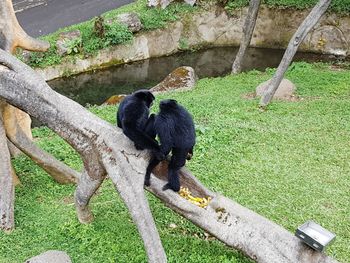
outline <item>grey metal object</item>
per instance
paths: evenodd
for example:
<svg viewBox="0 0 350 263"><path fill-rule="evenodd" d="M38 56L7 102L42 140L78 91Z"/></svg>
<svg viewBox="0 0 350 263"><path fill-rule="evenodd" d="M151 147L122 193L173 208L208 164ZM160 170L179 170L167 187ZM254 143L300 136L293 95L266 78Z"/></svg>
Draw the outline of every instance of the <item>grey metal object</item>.
<svg viewBox="0 0 350 263"><path fill-rule="evenodd" d="M332 242L333 242L336 236L335 234L325 229L324 228L313 221L310 220L305 223L297 228L295 235L299 238L305 243L314 249L321 252Z"/></svg>

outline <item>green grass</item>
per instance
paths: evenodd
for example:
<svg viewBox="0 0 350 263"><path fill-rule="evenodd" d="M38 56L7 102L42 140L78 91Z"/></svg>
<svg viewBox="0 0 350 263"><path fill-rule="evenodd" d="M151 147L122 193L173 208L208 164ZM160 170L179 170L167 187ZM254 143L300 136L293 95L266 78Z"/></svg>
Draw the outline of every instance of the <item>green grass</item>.
<svg viewBox="0 0 350 263"><path fill-rule="evenodd" d="M319 1L320 0L267 0L263 0L262 3L270 7L287 8L303 9L307 8L311 8L316 5ZM348 15L350 11L350 0L333 0L331 3L330 7L330 11L332 11L343 14ZM229 0L227 4L227 9L233 9L248 5L249 4L249 0Z"/></svg>
<svg viewBox="0 0 350 263"><path fill-rule="evenodd" d="M245 99L244 95L253 91L256 86L271 77L273 69L263 73L255 71L227 77L200 80L196 88L189 92L164 94L157 97L157 102L164 98L175 98L193 114L197 127L197 142L194 158L187 164L193 173L209 188L219 192L279 224L292 232L301 224L311 218L337 235L336 241L326 252L341 262L350 262L350 204L349 200L350 178L350 103L350 69L335 68L325 64L295 63L288 72L286 76L297 85L298 93L303 99L296 102L277 101L270 105L267 112L260 112L257 107L258 100ZM96 219L91 225L80 225L76 217L73 202L74 187L59 185L51 180L43 171L26 158L22 157L13 161L23 185L16 188L16 206L15 210L16 228L11 234L0 233L0 263L19 263L30 257L50 249L65 250L75 262L147 262L142 243L124 205L116 193L110 181L106 181L93 199L91 206ZM207 241L202 231L174 213L152 196L148 195L151 207L169 262L226 262L249 263L248 259L217 241ZM39 145L76 169L81 168L81 161L69 146L47 129L34 129L34 136ZM114 124L115 106L102 107L94 106L91 111ZM173 229L168 226L174 222L178 227Z"/></svg>

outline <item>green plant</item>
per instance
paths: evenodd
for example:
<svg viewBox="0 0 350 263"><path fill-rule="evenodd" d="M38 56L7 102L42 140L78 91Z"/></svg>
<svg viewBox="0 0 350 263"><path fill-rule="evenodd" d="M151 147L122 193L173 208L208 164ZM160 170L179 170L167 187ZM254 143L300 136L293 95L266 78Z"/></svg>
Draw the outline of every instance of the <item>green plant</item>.
<svg viewBox="0 0 350 263"><path fill-rule="evenodd" d="M187 39L183 37L181 37L179 41L179 49L182 50L188 50L189 48L188 39Z"/></svg>
<svg viewBox="0 0 350 263"><path fill-rule="evenodd" d="M141 21L144 27L144 30L153 30L159 28L164 28L168 22L173 22L179 19L183 15L190 12L192 12L197 9L186 4L177 3L173 3L165 9L155 8L144 8L141 12L137 12L140 16Z"/></svg>
<svg viewBox="0 0 350 263"><path fill-rule="evenodd" d="M133 35L131 31L126 26L119 23L115 23L111 24L106 24L105 26L105 30L104 47L107 47L111 45L116 45L129 42L133 39Z"/></svg>
<svg viewBox="0 0 350 263"><path fill-rule="evenodd" d="M67 53L68 55L73 54L78 54L80 52L82 44L82 40L81 38L77 38L75 39L69 40L64 43L64 44L67 49Z"/></svg>

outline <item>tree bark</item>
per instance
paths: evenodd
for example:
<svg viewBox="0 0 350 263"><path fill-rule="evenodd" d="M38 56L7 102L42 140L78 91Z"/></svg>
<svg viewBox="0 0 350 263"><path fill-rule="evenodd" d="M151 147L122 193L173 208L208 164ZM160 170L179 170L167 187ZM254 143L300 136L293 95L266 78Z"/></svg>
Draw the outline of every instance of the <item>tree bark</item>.
<svg viewBox="0 0 350 263"><path fill-rule="evenodd" d="M290 64L298 48L306 36L310 31L316 24L329 7L331 0L320 0L317 5L313 8L309 14L302 23L290 41L288 46L280 63L275 74L269 82L265 92L260 101L260 107L264 108L270 103L274 95L282 80L284 75Z"/></svg>
<svg viewBox="0 0 350 263"><path fill-rule="evenodd" d="M88 222L93 218L88 206L90 199L104 178L108 174L127 206L144 242L149 262L163 262L167 261L143 188L145 170L149 160L149 155L146 151L141 152L136 150L133 145L123 134L121 130L100 119L78 104L50 89L44 80L31 69L7 53L0 50L0 79L0 96L9 103L22 109L40 120L68 142L83 157L85 170L76 190L75 201L78 215L80 222ZM317 253L303 244L289 232L272 222L228 199L207 189L186 170L182 168L181 175L182 185L189 188L194 195L204 197L211 196L212 200L206 209L200 208L189 202L176 193L170 190L164 191L162 189L166 182L167 168L164 163L154 172L157 177L153 176L149 190L164 202L171 208L231 247L238 249L257 262L267 263L328 263L336 261L322 253Z"/></svg>
<svg viewBox="0 0 350 263"><path fill-rule="evenodd" d="M242 36L242 38L239 50L237 54L234 62L232 66L232 74L237 74L241 72L242 70L242 64L246 51L249 46L252 37L256 22L261 1L259 0L250 0L250 3L248 11L243 29Z"/></svg>
<svg viewBox="0 0 350 263"><path fill-rule="evenodd" d="M6 136L3 122L1 114L1 107L0 110L0 228L6 231L8 231L12 229L14 225L14 187L10 157L10 154L8 149L7 144ZM0 105L4 102L0 99Z"/></svg>
<svg viewBox="0 0 350 263"><path fill-rule="evenodd" d="M62 184L66 184L77 183L81 175L73 169L61 162L56 159L50 154L44 151L34 144L19 126L18 123L13 120L12 119L11 126L9 121L6 127L6 131L10 128L12 132L7 132L8 139L18 148L25 154L31 158L34 162L40 166L57 182Z"/></svg>

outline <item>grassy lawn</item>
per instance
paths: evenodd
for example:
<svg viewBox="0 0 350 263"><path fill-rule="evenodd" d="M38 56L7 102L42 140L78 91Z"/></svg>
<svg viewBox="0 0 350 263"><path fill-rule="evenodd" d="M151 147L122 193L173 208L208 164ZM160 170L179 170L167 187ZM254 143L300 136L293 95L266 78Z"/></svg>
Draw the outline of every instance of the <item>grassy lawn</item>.
<svg viewBox="0 0 350 263"><path fill-rule="evenodd" d="M336 241L326 252L341 262L350 262L350 204L349 199L350 175L350 68L338 68L323 64L296 63L292 65L287 75L298 87L298 95L304 99L295 102L275 102L263 113L257 109L257 100L244 99L244 95L253 91L256 86L271 77L272 69L264 73L255 71L238 75L212 79L201 79L194 90L189 92L165 94L157 97L157 101L163 98L175 98L193 114L197 127L197 144L194 157L187 165L199 179L212 190L220 192L293 232L301 224L311 218L337 235ZM142 243L123 203L115 192L111 182L107 180L92 201L91 206L96 219L91 225L80 225L76 217L73 202L74 187L58 185L27 158L22 157L15 160L14 164L23 185L16 188L16 207L15 211L16 229L10 234L0 233L0 263L19 263L30 257L50 249L64 250L70 255L75 263L97 262L147 262ZM239 253L226 247L216 240L206 240L204 232L175 214L152 196L148 195L155 219L169 262L234 262L245 263L252 262ZM69 146L46 128L34 129L35 139L40 146L75 168L81 168L81 162ZM114 123L115 107L95 107L90 109L102 118ZM176 223L176 228L169 228L170 223Z"/></svg>

